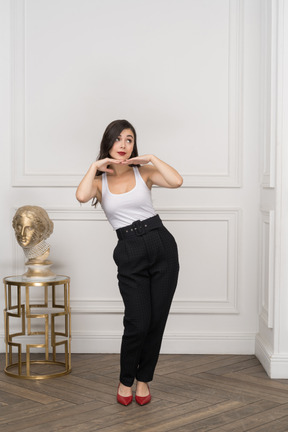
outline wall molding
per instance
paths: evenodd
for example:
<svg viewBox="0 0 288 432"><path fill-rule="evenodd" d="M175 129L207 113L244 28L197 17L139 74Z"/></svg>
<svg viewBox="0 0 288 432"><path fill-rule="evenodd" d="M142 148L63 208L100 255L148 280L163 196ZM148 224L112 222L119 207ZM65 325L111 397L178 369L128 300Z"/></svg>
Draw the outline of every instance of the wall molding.
<svg viewBox="0 0 288 432"><path fill-rule="evenodd" d="M168 332L167 330L164 334L161 350L161 354L255 354L255 333L242 333L228 332L224 333L220 332L198 333L194 332L180 333ZM72 336L72 348L73 352L83 352L84 347L90 346L89 350L94 350L91 352L115 352L115 346L118 353L121 341L122 333L115 334L91 333L89 335L75 332ZM102 351L101 345L104 346L104 351ZM87 340L89 338L89 344Z"/></svg>
<svg viewBox="0 0 288 432"><path fill-rule="evenodd" d="M238 295L238 266L239 244L239 219L240 209L209 208L156 208L156 212L160 215L163 221L171 221L175 222L186 221L223 221L227 222L227 249L227 255L228 259L227 268L227 297L221 301L217 299L205 299L198 301L189 299L181 300L174 300L171 309L171 313L178 314L206 313L209 314L229 314L238 313L237 301ZM61 211L54 209L47 210L52 220L96 220L106 220L106 216L102 210L91 210L83 211L67 210ZM114 313L122 313L122 304L114 300L112 306L109 301L94 301L90 298L85 301L76 302L74 312L81 313L104 313L108 311L111 306ZM73 219L68 219L70 214Z"/></svg>
<svg viewBox="0 0 288 432"><path fill-rule="evenodd" d="M273 353L273 350L269 343L267 343L259 334L256 336L255 349L255 354L271 379L288 379L288 353L276 354Z"/></svg>
<svg viewBox="0 0 288 432"><path fill-rule="evenodd" d="M262 146L261 150L262 166L262 188L274 188L276 179L276 158L277 136L277 102L278 80L279 73L277 60L279 47L278 32L278 0L264 0L260 2L261 10L261 40L262 44L261 49L261 93L262 99L260 104L261 122L261 134L260 132Z"/></svg>
<svg viewBox="0 0 288 432"><path fill-rule="evenodd" d="M14 187L74 187L78 185L83 175L73 173L57 172L43 173L28 171L25 162L29 156L27 152L27 138L25 134L26 128L25 97L25 66L26 52L25 29L27 25L25 18L26 5L28 0L12 0L11 4L12 28L12 133L13 150L12 165ZM229 97L228 104L228 163L227 172L219 173L205 173L201 174L183 173L184 182L182 187L240 187L242 180L242 168L243 102L243 51L244 47L243 40L243 0L229 0L229 52L227 52L229 68L228 93Z"/></svg>
<svg viewBox="0 0 288 432"><path fill-rule="evenodd" d="M261 209L260 234L260 241L259 272L259 285L260 289L259 302L259 314L268 328L273 328L274 322L274 302L275 280L275 211L271 210ZM265 232L268 226L268 245L265 239ZM265 280L267 283L267 292L265 292L266 289L265 284ZM266 256L268 256L268 261L267 263Z"/></svg>
<svg viewBox="0 0 288 432"><path fill-rule="evenodd" d="M175 333L166 331L164 335L161 350L161 354L255 354L255 333L218 332L200 333L193 332L181 333ZM119 353L121 344L122 332L88 332L77 332L72 330L72 336L71 347L72 353ZM5 353L4 334L0 335L0 351ZM61 352L60 346L58 351Z"/></svg>
<svg viewBox="0 0 288 432"><path fill-rule="evenodd" d="M202 299L195 300L191 299L175 299L172 304L171 310L171 314L238 314L239 264L239 241L240 219L241 210L238 208L168 208L160 207L155 209L159 214L164 222L175 222L188 221L192 222L203 221L225 221L227 224L227 288L226 297L220 300L216 298ZM71 297L71 309L73 314L116 314L123 313L122 301L118 299L84 298L80 300L75 300ZM101 209L89 209L83 207L75 208L70 208L48 207L46 210L53 221L62 221L66 222L73 221L106 221L106 217L104 213ZM13 260L16 275L23 273L23 264L20 268L20 262L23 262L23 255L19 246L13 250L15 254Z"/></svg>

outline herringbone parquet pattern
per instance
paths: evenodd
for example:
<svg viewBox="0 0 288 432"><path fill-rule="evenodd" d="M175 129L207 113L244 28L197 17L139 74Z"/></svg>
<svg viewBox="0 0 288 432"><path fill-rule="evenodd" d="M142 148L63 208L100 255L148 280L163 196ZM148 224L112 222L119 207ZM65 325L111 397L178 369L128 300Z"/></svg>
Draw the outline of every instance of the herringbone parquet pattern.
<svg viewBox="0 0 288 432"><path fill-rule="evenodd" d="M117 404L115 395L119 371L119 356L108 354L73 354L72 359L72 374L63 377L41 381L28 381L8 377L1 371L0 376L0 427L2 432L53 432L86 432L90 431L111 432L164 432L168 431L187 432L205 431L222 432L234 431L273 432L288 432L288 380L270 380L257 360L254 356L226 355L161 355L154 380L151 385L152 403L140 408L134 401L128 408ZM3 370L4 355L0 357Z"/></svg>

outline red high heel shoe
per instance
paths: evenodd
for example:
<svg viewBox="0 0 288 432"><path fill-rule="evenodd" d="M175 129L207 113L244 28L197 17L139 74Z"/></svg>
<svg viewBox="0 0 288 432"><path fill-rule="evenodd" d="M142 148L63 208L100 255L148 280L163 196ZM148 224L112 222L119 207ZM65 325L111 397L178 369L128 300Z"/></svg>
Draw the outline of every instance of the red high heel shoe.
<svg viewBox="0 0 288 432"><path fill-rule="evenodd" d="M119 394L119 390L120 384L118 385L117 396L117 402L125 406L127 406L131 403L133 399L133 395L129 396L122 396Z"/></svg>
<svg viewBox="0 0 288 432"><path fill-rule="evenodd" d="M148 404L151 400L152 397L151 396L149 385L147 383L148 391L149 389L149 393L148 395L143 397L135 395L135 399L138 404L142 406Z"/></svg>

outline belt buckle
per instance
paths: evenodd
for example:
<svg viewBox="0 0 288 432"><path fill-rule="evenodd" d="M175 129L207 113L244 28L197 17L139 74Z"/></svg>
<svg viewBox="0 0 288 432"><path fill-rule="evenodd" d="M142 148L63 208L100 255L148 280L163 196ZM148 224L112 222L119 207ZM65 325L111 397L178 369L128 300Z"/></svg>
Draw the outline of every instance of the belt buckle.
<svg viewBox="0 0 288 432"><path fill-rule="evenodd" d="M140 220L136 220L138 221L133 222L132 226L134 231L137 236L143 236L141 235L145 234L145 228L141 221Z"/></svg>

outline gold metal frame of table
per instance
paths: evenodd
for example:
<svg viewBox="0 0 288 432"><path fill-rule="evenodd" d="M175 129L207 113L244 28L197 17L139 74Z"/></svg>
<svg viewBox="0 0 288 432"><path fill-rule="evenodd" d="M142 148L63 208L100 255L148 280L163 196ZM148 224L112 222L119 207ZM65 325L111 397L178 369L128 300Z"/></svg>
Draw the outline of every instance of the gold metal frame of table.
<svg viewBox="0 0 288 432"><path fill-rule="evenodd" d="M23 379L45 379L57 377L71 373L71 322L70 299L70 278L66 276L58 276L53 280L46 281L36 280L26 280L21 276L12 276L3 278L5 290L5 305L4 314L5 328L6 362L5 373L10 376ZM44 335L45 343L36 344L26 343L26 361L22 361L22 343L16 342L12 339L24 336L28 337L36 335ZM31 364L59 366L64 367L64 371L49 373L38 375L31 373ZM44 287L44 296L43 303L30 303L30 287ZM45 320L45 328L41 331L32 331L31 326L31 320L41 318ZM31 360L30 355L30 350L39 348L45 351L45 360ZM10 319L20 319L20 331L10 334ZM63 304L58 304L56 298L56 288L63 286L64 299ZM63 331L56 331L55 319L63 315L65 323ZM65 361L58 361L56 349L59 345L64 345L65 353ZM18 361L13 363L12 356L14 346L18 351ZM49 309L48 290L51 286L52 294L52 304ZM50 333L50 339L52 351L49 356L49 316L51 320ZM17 297L16 304L12 304L12 295L13 287L15 290L14 297ZM25 302L22 303L22 286L25 290ZM48 309L43 312L36 313L38 309ZM17 373L12 370L17 368ZM25 366L26 371L22 372ZM62 340L58 340L61 336Z"/></svg>

